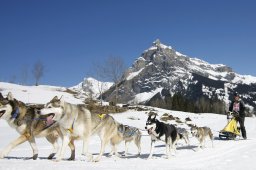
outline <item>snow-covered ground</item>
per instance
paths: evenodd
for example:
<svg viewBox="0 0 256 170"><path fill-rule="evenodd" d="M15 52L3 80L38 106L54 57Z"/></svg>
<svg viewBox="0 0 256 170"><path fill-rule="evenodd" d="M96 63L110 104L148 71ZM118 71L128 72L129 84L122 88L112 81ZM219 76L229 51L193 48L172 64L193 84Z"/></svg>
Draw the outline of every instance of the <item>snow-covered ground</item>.
<svg viewBox="0 0 256 170"><path fill-rule="evenodd" d="M204 114L197 114L159 109L155 108L159 116L165 113L169 113L180 118L182 122L186 117L190 117L194 123L200 126L209 126L212 130L215 138L214 141L214 148L211 147L211 142L207 139L206 148L196 151L196 147L198 146L198 141L194 138L190 137L190 146L188 146L182 141L178 142L177 151L175 156L173 156L168 160L164 158L165 152L165 146L163 142L156 142L156 147L153 159L147 160L150 149L150 138L144 129L147 116L145 111L140 111L130 110L124 113L118 114L113 114L114 118L119 122L140 128L143 134L141 143L142 149L141 157L136 157L137 149L135 145L132 142L129 147L129 156L120 158L110 157L106 154L110 152L110 147L106 148L105 154L100 162L96 163L92 162L87 162L84 156L81 155L82 147L82 141L76 141L76 161L65 161L57 162L50 160L46 160L51 151L51 145L47 142L45 138L37 138L36 140L39 151L39 159L36 160L26 159L32 156L32 151L28 143L23 144L11 151L7 158L0 159L0 170L13 170L17 169L36 170L46 170L92 169L114 169L118 170L123 169L160 169L208 169L255 169L256 165L256 118L246 118L245 123L247 132L248 140L234 140L228 141L218 140L218 131L222 129L226 124L226 116L206 113ZM18 137L18 133L7 124L4 120L0 120L0 150L4 148L11 141ZM32 93L38 93L38 96L34 98L40 103L48 102L44 99L50 100L56 93L51 89L48 97L46 91L43 96L41 89L38 86L37 91L32 91L34 87L26 89ZM93 136L90 142L89 151L96 157L100 149L100 141L97 136ZM121 143L118 148L119 153L124 153L124 143ZM14 97L18 97L20 93L15 93L13 89L9 88L14 93ZM70 152L68 149L65 158L69 158ZM73 97L61 92L65 96L70 99ZM181 124L178 126L188 128L185 124ZM4 95L7 93L0 87ZM22 96L18 99L22 101ZM24 95L23 100L27 99ZM29 98L34 100L33 96Z"/></svg>

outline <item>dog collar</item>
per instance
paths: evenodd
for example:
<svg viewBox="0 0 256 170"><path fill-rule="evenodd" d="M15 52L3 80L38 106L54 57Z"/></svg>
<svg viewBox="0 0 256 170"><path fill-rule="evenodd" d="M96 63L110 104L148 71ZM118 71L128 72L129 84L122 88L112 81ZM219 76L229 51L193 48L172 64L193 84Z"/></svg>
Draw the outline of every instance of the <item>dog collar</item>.
<svg viewBox="0 0 256 170"><path fill-rule="evenodd" d="M13 113L11 117L13 119L17 119L17 116L18 118L20 111L19 113L19 108L17 106L17 108Z"/></svg>

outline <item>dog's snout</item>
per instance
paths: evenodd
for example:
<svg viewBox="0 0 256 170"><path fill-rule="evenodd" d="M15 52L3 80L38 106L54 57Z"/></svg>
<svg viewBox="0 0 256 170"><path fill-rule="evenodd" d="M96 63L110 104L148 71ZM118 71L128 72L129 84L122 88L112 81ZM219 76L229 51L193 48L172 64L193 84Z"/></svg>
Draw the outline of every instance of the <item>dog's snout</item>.
<svg viewBox="0 0 256 170"><path fill-rule="evenodd" d="M147 129L146 125L145 128L146 129Z"/></svg>

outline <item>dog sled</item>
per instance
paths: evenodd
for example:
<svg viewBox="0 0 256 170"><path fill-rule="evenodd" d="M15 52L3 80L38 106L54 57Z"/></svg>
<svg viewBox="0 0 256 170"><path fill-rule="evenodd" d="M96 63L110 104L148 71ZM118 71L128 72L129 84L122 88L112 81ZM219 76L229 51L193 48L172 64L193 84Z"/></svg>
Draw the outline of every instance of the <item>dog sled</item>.
<svg viewBox="0 0 256 170"><path fill-rule="evenodd" d="M229 112L228 115L228 120L230 120L226 126L219 132L219 138L223 140L232 140L236 139L237 136L240 136L240 129L237 125L237 120L238 114L231 112Z"/></svg>

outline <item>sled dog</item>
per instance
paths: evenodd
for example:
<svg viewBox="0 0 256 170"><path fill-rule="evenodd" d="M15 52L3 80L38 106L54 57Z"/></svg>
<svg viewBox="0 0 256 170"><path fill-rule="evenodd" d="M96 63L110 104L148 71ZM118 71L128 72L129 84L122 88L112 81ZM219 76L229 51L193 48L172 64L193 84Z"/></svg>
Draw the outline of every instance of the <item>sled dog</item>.
<svg viewBox="0 0 256 170"><path fill-rule="evenodd" d="M35 137L45 137L53 145L53 149L51 154L49 155L48 159L52 159L55 155L58 150L58 145L57 140L59 136L60 132L57 126L53 128L49 125L47 125L47 119L39 118L39 116L36 112L41 108L38 106L28 106L24 104L24 103L13 98L12 93L9 92L6 98L0 95L0 118L6 120L10 126L16 130L20 135L18 138L13 141L6 147L0 152L0 158L5 158L12 149L26 141L28 141L33 151L33 160L37 159L38 155L38 151L35 140ZM72 150L72 155L70 159L74 159L74 146L71 144L69 144Z"/></svg>
<svg viewBox="0 0 256 170"><path fill-rule="evenodd" d="M57 122L60 128L62 135L62 145L60 153L56 159L58 161L62 159L64 155L69 140L75 140L79 139L83 140L83 149L82 153L88 157L86 158L90 161L92 160L96 162L100 160L105 150L106 145L111 142L112 148L117 156L116 148L116 144L120 142L119 140L120 138L118 131L118 127L119 123L115 121L113 117L107 114L100 114L92 113L88 110L84 104L77 104L79 105L69 103L64 101L63 99L59 99L56 95L51 101L47 103L41 111L40 114L49 118L53 122ZM92 154L88 153L88 145L92 134L98 134L101 140L101 147L99 155L93 160Z"/></svg>
<svg viewBox="0 0 256 170"><path fill-rule="evenodd" d="M125 151L124 155L127 156L128 150L128 143L132 142L133 141L137 147L138 149L138 156L140 155L141 151L141 145L140 147L141 141L141 135L142 135L139 129L138 128L126 125L120 123L117 128L118 128L118 133L117 137L118 136L121 138L117 141L125 141ZM112 155L114 151L112 151L111 153Z"/></svg>
<svg viewBox="0 0 256 170"><path fill-rule="evenodd" d="M145 128L148 132L148 133L151 137L151 146L150 153L148 157L148 159L152 158L155 141L158 140L164 141L166 145L166 155L169 160L170 156L171 150L172 148L176 153L176 147L175 145L178 139L178 135L177 130L175 126L170 124L166 124L157 120L155 114L152 114L151 116L150 114L147 120Z"/></svg>
<svg viewBox="0 0 256 170"><path fill-rule="evenodd" d="M189 133L188 130L187 130L184 128L177 127L178 138L179 140L183 139L187 145L190 145L189 137Z"/></svg>
<svg viewBox="0 0 256 170"><path fill-rule="evenodd" d="M212 143L212 148L213 146L213 136L212 132L210 128L205 126L206 127L200 127L195 126L191 127L191 132L192 136L197 138L199 142L198 150L200 148L205 148L205 143L207 135L210 139Z"/></svg>

